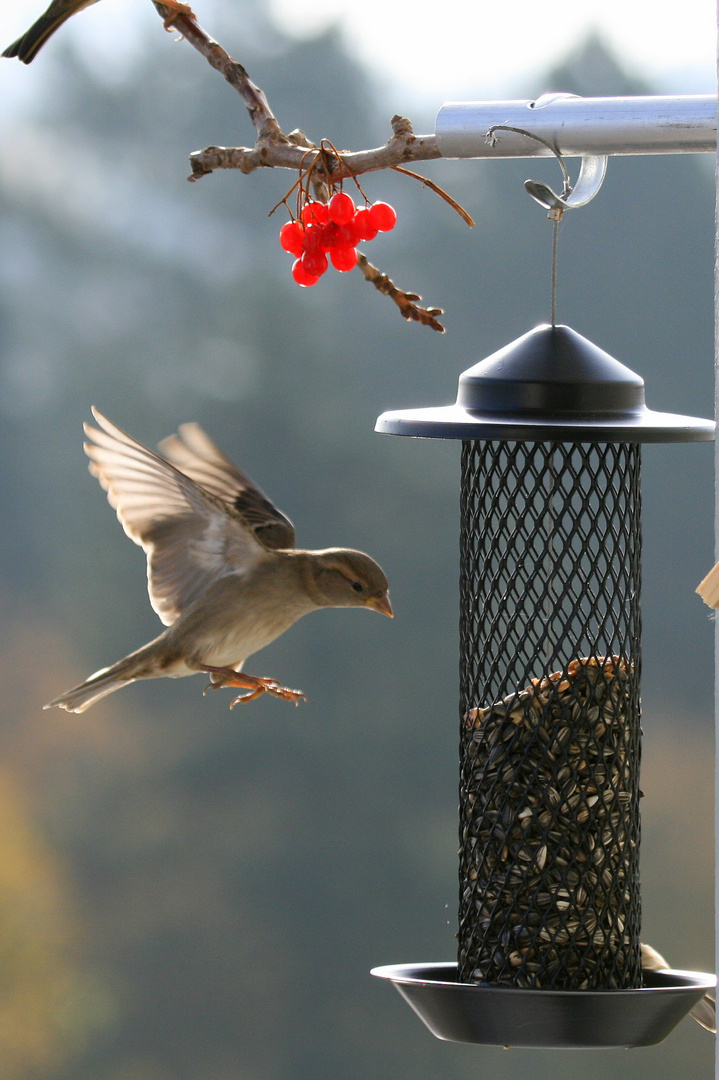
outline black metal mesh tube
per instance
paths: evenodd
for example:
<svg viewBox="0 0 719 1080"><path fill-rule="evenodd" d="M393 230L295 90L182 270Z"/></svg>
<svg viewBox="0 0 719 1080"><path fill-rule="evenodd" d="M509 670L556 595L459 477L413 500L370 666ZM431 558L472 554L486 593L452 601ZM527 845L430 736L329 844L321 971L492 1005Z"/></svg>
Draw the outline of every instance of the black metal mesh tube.
<svg viewBox="0 0 719 1080"><path fill-rule="evenodd" d="M461 700L459 980L551 989L640 987L639 807L641 626L640 621L640 450L637 444L482 442L463 442L461 510Z"/></svg>

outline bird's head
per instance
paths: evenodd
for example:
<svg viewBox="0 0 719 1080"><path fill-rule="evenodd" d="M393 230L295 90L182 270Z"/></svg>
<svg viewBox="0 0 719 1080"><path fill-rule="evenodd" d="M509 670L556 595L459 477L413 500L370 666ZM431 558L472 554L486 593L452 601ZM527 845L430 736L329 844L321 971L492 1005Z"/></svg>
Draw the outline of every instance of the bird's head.
<svg viewBox="0 0 719 1080"><path fill-rule="evenodd" d="M392 618L393 613L388 594L388 582L380 566L369 556L359 551L348 549L328 549L312 553L312 582L317 602L322 606L347 607L366 607Z"/></svg>

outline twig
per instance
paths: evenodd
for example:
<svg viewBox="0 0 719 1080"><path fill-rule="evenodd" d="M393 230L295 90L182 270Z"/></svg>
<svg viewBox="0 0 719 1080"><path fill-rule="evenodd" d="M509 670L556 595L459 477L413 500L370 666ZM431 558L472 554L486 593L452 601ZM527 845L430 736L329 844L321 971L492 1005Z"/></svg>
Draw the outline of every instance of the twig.
<svg viewBox="0 0 719 1080"><path fill-rule="evenodd" d="M233 60L222 46L211 38L199 25L195 19L189 15L174 13L172 9L158 0L152 0L156 9L168 25L174 26L191 45L204 56L215 70L219 71L242 97L259 140L286 142L286 138L271 110L264 92L253 83L243 65Z"/></svg>
<svg viewBox="0 0 719 1080"><path fill-rule="evenodd" d="M421 296L415 293L407 293L397 288L388 276L380 271L369 262L363 253L359 252L357 265L365 278L369 282L381 293L390 297L398 307L403 317L409 321L415 321L428 326L440 333L444 333L445 329L438 320L438 316L443 315L443 308L424 308L418 305L417 301L421 300Z"/></svg>
<svg viewBox="0 0 719 1080"><path fill-rule="evenodd" d="M430 179L419 174L413 171L398 165L394 165L390 167L396 171L413 178L419 181L426 186L450 205L462 218L469 227L474 227L475 221L463 207L451 196L442 188Z"/></svg>

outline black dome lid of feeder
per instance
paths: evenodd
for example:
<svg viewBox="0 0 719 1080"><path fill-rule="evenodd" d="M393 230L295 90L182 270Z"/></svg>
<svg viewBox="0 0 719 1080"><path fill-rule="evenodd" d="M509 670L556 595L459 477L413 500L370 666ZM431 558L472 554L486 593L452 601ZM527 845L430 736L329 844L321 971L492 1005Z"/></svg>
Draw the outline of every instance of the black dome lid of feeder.
<svg viewBox="0 0 719 1080"><path fill-rule="evenodd" d="M643 379L569 326L541 324L461 374L457 399L455 405L385 412L376 421L377 432L426 438L629 442L681 442L712 441L716 425L710 420L653 411L646 407Z"/></svg>

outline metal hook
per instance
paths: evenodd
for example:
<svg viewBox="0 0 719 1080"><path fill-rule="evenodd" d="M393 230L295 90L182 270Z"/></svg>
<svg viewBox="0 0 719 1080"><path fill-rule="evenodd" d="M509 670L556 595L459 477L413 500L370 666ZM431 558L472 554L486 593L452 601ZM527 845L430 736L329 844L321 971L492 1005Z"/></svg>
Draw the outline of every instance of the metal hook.
<svg viewBox="0 0 719 1080"><path fill-rule="evenodd" d="M525 181L525 189L531 197L548 211L548 217L553 223L551 284L551 326L556 325L557 258L559 225L566 210L584 206L597 194L606 174L608 159L606 155L582 154L580 169L576 184L572 185L562 153L546 139L523 128L504 124L492 125L484 139L493 146L496 141L496 131L501 130L510 131L533 140L544 146L555 156L562 172L563 184L561 195L557 194L546 184L531 180ZM575 96L564 94L545 94L528 106L532 109L540 109L554 103L557 99Z"/></svg>
<svg viewBox="0 0 719 1080"><path fill-rule="evenodd" d="M586 155L581 158L580 170L575 185L564 188L561 196L556 194L548 185L530 180L525 181L525 189L532 198L551 212L562 212L567 209L579 208L588 204L598 192L606 175L608 160L607 156Z"/></svg>
<svg viewBox="0 0 719 1080"><path fill-rule="evenodd" d="M508 130L532 139L547 147L556 158L562 171L563 185L561 196L544 183L531 180L525 181L525 188L531 197L550 212L549 216L555 220L561 217L565 210L585 206L598 192L606 174L608 159L606 155L582 155L579 174L576 183L572 186L562 154L553 145L543 138L523 128L499 124L490 128L486 135L486 140L493 144L495 140L495 132L499 130ZM539 98L531 107L540 108L561 97L574 95L563 95L547 94Z"/></svg>

